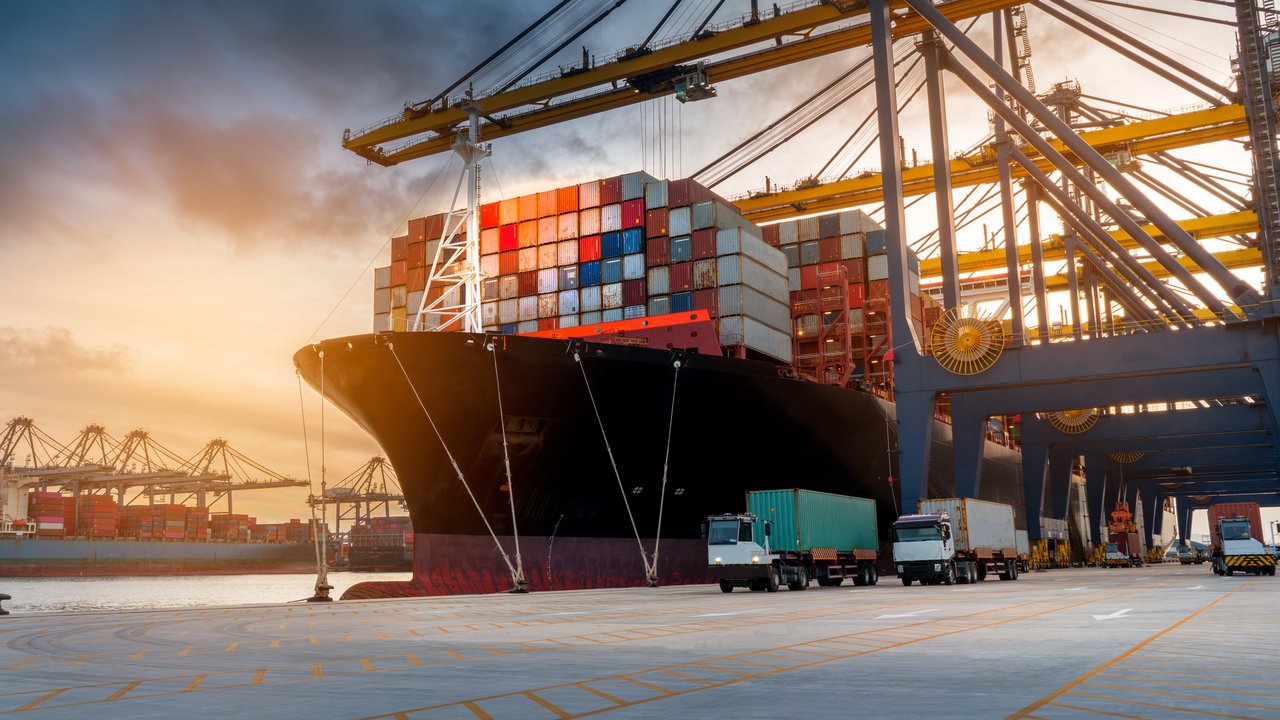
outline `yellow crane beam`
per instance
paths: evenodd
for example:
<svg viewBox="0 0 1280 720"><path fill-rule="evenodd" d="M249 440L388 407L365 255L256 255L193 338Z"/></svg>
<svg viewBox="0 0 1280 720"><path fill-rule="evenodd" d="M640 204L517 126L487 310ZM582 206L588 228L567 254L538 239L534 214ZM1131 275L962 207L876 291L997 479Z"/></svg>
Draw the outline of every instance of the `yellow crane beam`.
<svg viewBox="0 0 1280 720"><path fill-rule="evenodd" d="M1114 127L1079 133L1079 137L1103 154L1125 150L1135 156L1245 137L1249 133L1244 108L1240 104L1191 111ZM826 183L774 193L760 193L734 201L746 218L758 223L857 206L871 205L883 201L882 173L865 173L856 178ZM998 174L995 146L985 145L972 153L949 161L953 184L956 188L997 182ZM905 169L902 174L903 191L908 197L934 192L934 164L928 163ZM1052 172L1053 166L1028 144L1021 148L1043 171ZM1077 160L1058 139L1052 139L1053 147L1072 161ZM1012 168L1014 178L1026 177L1026 170L1015 164Z"/></svg>
<svg viewBox="0 0 1280 720"><path fill-rule="evenodd" d="M842 11L835 2L823 3L740 25L704 37L664 47L642 55L626 57L564 76L543 80L475 100L476 109L487 120L481 124L480 137L486 141L671 94L670 88L648 94L625 83L629 79L669 70L705 58L766 43L781 43L707 64L706 70L709 81L721 82L870 44L870 25L865 23L813 36L818 28L867 14L867 7L862 4ZM344 147L377 164L386 166L451 150L452 129L469 119L465 109L457 105L438 109L405 109L402 115L353 133L344 131ZM1018 5L1027 4L1026 0L952 0L939 7L953 22ZM905 10L905 3L894 2L893 36L904 37L922 32L930 26L915 12ZM389 152L381 145L430 133L428 137ZM504 117L500 114L531 106L541 107ZM804 39L780 42L786 36L798 36Z"/></svg>
<svg viewBox="0 0 1280 720"><path fill-rule="evenodd" d="M1261 251L1256 248L1240 248L1213 253L1215 257L1229 269L1259 267L1263 263ZM1062 275L1046 276L1046 287L1047 291L1065 290L1068 286L1067 278ZM1155 261L1146 261L1141 264L1157 278L1166 278L1170 276L1169 271ZM1188 257L1181 257L1177 259L1181 265L1192 272L1200 272L1199 268Z"/></svg>
<svg viewBox="0 0 1280 720"><path fill-rule="evenodd" d="M1257 232L1258 222L1256 213L1252 211L1240 211L1233 213L1180 220L1177 224L1198 240ZM1004 269L1006 265L1004 248L1000 249L958 254L959 273L969 273ZM1065 249L1061 236L1052 236L1041 243L1045 262L1065 259ZM936 258L921 260L920 273L922 278L941 276L940 260ZM1114 230L1109 234L1128 249L1138 248L1138 244L1123 230ZM1031 244L1019 244L1019 263L1031 263ZM1153 225L1147 225L1142 228L1158 241L1163 242L1167 239Z"/></svg>

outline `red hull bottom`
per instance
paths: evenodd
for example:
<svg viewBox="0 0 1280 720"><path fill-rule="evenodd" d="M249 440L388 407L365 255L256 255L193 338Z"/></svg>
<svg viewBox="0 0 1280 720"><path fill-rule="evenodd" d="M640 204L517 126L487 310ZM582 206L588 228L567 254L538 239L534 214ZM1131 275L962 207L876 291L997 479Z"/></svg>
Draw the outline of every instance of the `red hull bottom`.
<svg viewBox="0 0 1280 720"><path fill-rule="evenodd" d="M414 576L408 581L378 581L359 583L342 594L342 600L496 593L513 589L512 577L490 537L483 536L419 534L415 538ZM568 590L644 586L647 582L638 544L635 539L567 537L552 538L535 536L520 538L520 549L529 591ZM705 540L681 538L661 540L658 573L660 585L712 583L708 570ZM512 537L501 537L501 542L513 565L517 562ZM655 540L648 538L643 541L647 553L652 551Z"/></svg>

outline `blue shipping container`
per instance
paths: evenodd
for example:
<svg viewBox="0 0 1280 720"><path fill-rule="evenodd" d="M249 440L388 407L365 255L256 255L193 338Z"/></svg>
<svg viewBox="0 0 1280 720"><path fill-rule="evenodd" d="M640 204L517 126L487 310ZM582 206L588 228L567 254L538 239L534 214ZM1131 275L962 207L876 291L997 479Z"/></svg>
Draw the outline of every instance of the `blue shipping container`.
<svg viewBox="0 0 1280 720"><path fill-rule="evenodd" d="M671 312L688 312L693 310L693 292L680 292L671 295L670 308Z"/></svg>
<svg viewBox="0 0 1280 720"><path fill-rule="evenodd" d="M560 268L559 276L559 288L565 290L573 290L579 288L579 270L577 266L571 265Z"/></svg>
<svg viewBox="0 0 1280 720"><path fill-rule="evenodd" d="M605 232L601 237L601 255L605 258L622 256L623 252L623 246L622 233L617 231Z"/></svg>
<svg viewBox="0 0 1280 720"><path fill-rule="evenodd" d="M644 236L643 229L639 227L629 228L622 231L622 254L629 254L640 253L644 251Z"/></svg>
<svg viewBox="0 0 1280 720"><path fill-rule="evenodd" d="M601 322L615 322L623 319L623 309L621 308L605 309L601 314Z"/></svg>
<svg viewBox="0 0 1280 720"><path fill-rule="evenodd" d="M500 333L504 335L513 335L517 333L517 323L505 323L507 324L502 324L499 328Z"/></svg>
<svg viewBox="0 0 1280 720"><path fill-rule="evenodd" d="M692 258L691 236L682 236L680 237L672 237L670 244L670 263L690 261Z"/></svg>
<svg viewBox="0 0 1280 720"><path fill-rule="evenodd" d="M886 239L884 230L874 230L866 234L866 251L868 255L880 254L886 252Z"/></svg>
<svg viewBox="0 0 1280 720"><path fill-rule="evenodd" d="M581 286L593 286L601 284L601 261L590 261L581 264L580 280Z"/></svg>
<svg viewBox="0 0 1280 720"><path fill-rule="evenodd" d="M606 284L621 282L623 278L622 266L622 258L618 257L613 257L605 259L601 263L601 274L602 282Z"/></svg>

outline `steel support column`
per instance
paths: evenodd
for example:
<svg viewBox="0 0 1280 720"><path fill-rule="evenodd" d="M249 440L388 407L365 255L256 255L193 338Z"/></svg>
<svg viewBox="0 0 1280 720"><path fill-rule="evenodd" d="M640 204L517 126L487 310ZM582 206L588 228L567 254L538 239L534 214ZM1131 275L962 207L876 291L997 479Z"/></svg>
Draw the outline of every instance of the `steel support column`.
<svg viewBox="0 0 1280 720"><path fill-rule="evenodd" d="M1191 502L1183 497L1175 499L1177 511L1178 538L1184 543L1187 542L1191 525L1191 517L1193 506Z"/></svg>
<svg viewBox="0 0 1280 720"><path fill-rule="evenodd" d="M1106 458L1102 455L1088 455L1085 459L1086 493L1087 508L1091 526L1089 530L1091 543L1095 545L1102 542L1101 529L1106 517L1104 502L1108 476Z"/></svg>
<svg viewBox="0 0 1280 720"><path fill-rule="evenodd" d="M958 497L977 498L981 489L981 476L983 457L986 441L985 425L988 416L971 398L954 398L951 404L953 454L955 473L955 488Z"/></svg>
<svg viewBox="0 0 1280 720"><path fill-rule="evenodd" d="M934 31L929 30L924 33L921 48L925 63L926 93L928 102L934 172L934 188L937 213L937 233L939 241L939 258L941 267L944 308L950 309L958 306L960 295L955 240L955 216L949 159L950 155L945 94L943 88L942 70L944 47Z"/></svg>
<svg viewBox="0 0 1280 720"><path fill-rule="evenodd" d="M1023 444L1022 450L1025 508L1028 537L1034 541L1042 537L1041 519L1044 515L1044 499L1049 483L1050 466L1048 446L1041 444Z"/></svg>

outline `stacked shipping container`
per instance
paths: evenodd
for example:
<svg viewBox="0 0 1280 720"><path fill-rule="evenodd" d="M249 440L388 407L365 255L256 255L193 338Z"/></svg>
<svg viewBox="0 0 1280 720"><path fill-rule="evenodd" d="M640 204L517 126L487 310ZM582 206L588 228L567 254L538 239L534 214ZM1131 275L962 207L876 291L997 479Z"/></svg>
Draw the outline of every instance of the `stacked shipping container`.
<svg viewBox="0 0 1280 720"><path fill-rule="evenodd" d="M65 518L67 499L59 492L42 492L34 491L29 493L28 500L28 515L35 520L36 537L64 537L66 527Z"/></svg>
<svg viewBox="0 0 1280 720"><path fill-rule="evenodd" d="M721 345L748 350L788 362L792 354L786 276L786 257L761 241L761 229L743 218L733 206L692 180L661 181L639 172L482 205L479 218L482 285L482 321L486 331L505 334L527 333L702 309L716 319ZM392 265L375 270L375 331L405 329L396 312L403 295L411 317L424 299L398 267L412 269L411 252L398 261L399 245L413 242L415 222L421 227L433 222L432 217L410 222L410 237L392 240ZM424 239L429 267L432 238L429 232ZM425 288L425 299L431 300L435 289ZM444 229L440 215L432 226Z"/></svg>
<svg viewBox="0 0 1280 720"><path fill-rule="evenodd" d="M69 520L73 528L73 535L85 537L116 537L119 512L116 499L109 495L80 495L78 505L67 502L64 517L70 516ZM69 521L64 519L64 524Z"/></svg>

